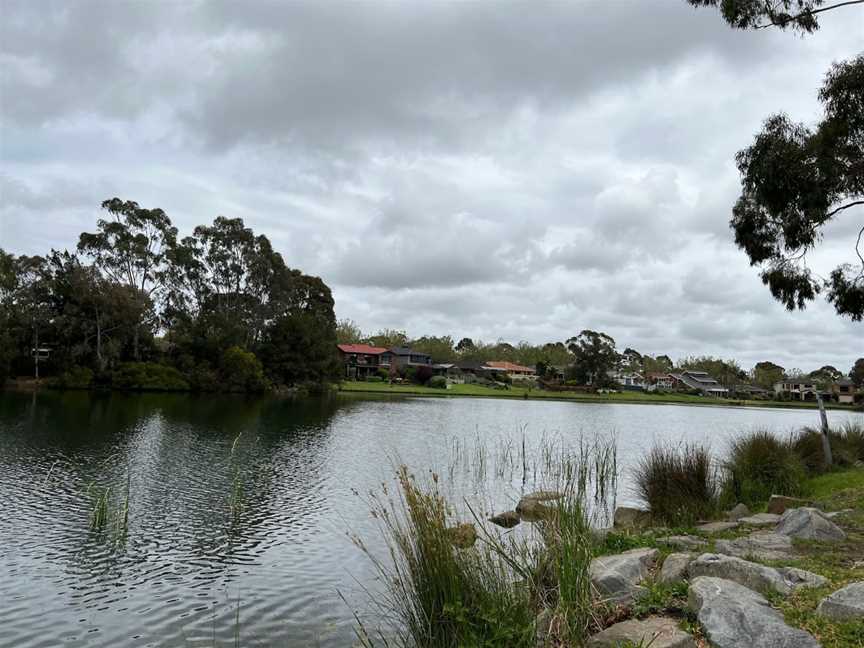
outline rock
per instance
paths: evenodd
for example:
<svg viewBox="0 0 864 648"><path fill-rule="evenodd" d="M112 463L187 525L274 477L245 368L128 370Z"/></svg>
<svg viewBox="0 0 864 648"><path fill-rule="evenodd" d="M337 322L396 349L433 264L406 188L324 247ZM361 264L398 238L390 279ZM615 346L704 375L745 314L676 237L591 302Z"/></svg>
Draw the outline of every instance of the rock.
<svg viewBox="0 0 864 648"><path fill-rule="evenodd" d="M821 601L817 608L817 613L822 616L839 621L855 620L864 619L864 581L853 583L833 593Z"/></svg>
<svg viewBox="0 0 864 648"><path fill-rule="evenodd" d="M632 619L616 624L589 638L586 644L587 648L617 648L623 645L642 645L654 648L697 648L697 644L691 636L679 628L676 620L662 617L650 617L643 620Z"/></svg>
<svg viewBox="0 0 864 648"><path fill-rule="evenodd" d="M785 624L782 614L773 608L763 596L737 583L725 579L704 576L693 579L689 587L688 604L695 613L710 644L716 648L819 648L818 642L808 632L792 628Z"/></svg>
<svg viewBox="0 0 864 648"><path fill-rule="evenodd" d="M812 503L807 500L794 498L780 495L772 495L769 500L767 507L767 513L782 515L787 509L808 506Z"/></svg>
<svg viewBox="0 0 864 648"><path fill-rule="evenodd" d="M659 553L656 549L648 548L630 550L623 553L599 557L592 560L589 571L593 587L604 600L617 604L623 604L630 603L638 593L642 592L644 588L638 586L640 582L647 577L656 561Z"/></svg>
<svg viewBox="0 0 864 648"><path fill-rule="evenodd" d="M632 507L621 506L616 508L614 515L614 519L613 523L614 527L626 529L646 527L650 524L650 512L646 510Z"/></svg>
<svg viewBox="0 0 864 648"><path fill-rule="evenodd" d="M733 522L739 521L740 518L749 516L751 514L749 509L744 503L739 503L729 511L727 513L727 520Z"/></svg>
<svg viewBox="0 0 864 648"><path fill-rule="evenodd" d="M855 569L864 568L864 560L860 561L857 561L852 565L852 569Z"/></svg>
<svg viewBox="0 0 864 648"><path fill-rule="evenodd" d="M514 511L506 511L489 518L489 521L498 526L508 529L514 527L520 523L520 515Z"/></svg>
<svg viewBox="0 0 864 648"><path fill-rule="evenodd" d="M820 587L828 583L828 579L818 574L797 568L791 567L782 567L777 569L785 581L792 589Z"/></svg>
<svg viewBox="0 0 864 648"><path fill-rule="evenodd" d="M810 507L804 507L793 509L788 509L783 515L775 530L776 533L799 539L827 541L839 541L846 538L846 533L830 520L823 515L818 509Z"/></svg>
<svg viewBox="0 0 864 648"><path fill-rule="evenodd" d="M837 517L854 511L854 509L843 509L838 511L830 512L823 512L823 515L827 518L832 520Z"/></svg>
<svg viewBox="0 0 864 648"><path fill-rule="evenodd" d="M760 592L773 591L785 595L790 592L791 588L776 569L731 556L718 554L703 554L689 564L689 573L692 579L701 576L723 578Z"/></svg>
<svg viewBox="0 0 864 648"><path fill-rule="evenodd" d="M549 519L553 517L555 513L555 508L542 504L540 501L529 498L522 498L516 506L516 512L522 520L532 522Z"/></svg>
<svg viewBox="0 0 864 648"><path fill-rule="evenodd" d="M698 537L690 535L680 535L678 536L666 536L656 538L657 542L682 550L693 550L700 549L708 545L707 541Z"/></svg>
<svg viewBox="0 0 864 648"><path fill-rule="evenodd" d="M711 534L724 532L736 528L739 524L736 522L726 522L718 521L716 522L709 522L696 527L696 530L702 533Z"/></svg>
<svg viewBox="0 0 864 648"><path fill-rule="evenodd" d="M782 516L770 513L761 513L741 518L738 521L739 523L752 526L769 526L777 524Z"/></svg>
<svg viewBox="0 0 864 648"><path fill-rule="evenodd" d="M792 540L787 536L769 532L755 532L746 537L739 538L732 540L718 540L715 544L717 553L745 558L755 558L761 560L782 560L791 557L792 549Z"/></svg>
<svg viewBox="0 0 864 648"><path fill-rule="evenodd" d="M477 532L475 526L471 523L464 523L455 527L447 528L446 533L451 543L454 546L460 549L466 549L472 547L475 543L477 539Z"/></svg>
<svg viewBox="0 0 864 648"><path fill-rule="evenodd" d="M593 528L589 530L593 542L598 544L603 543L608 535L613 532L612 528Z"/></svg>
<svg viewBox="0 0 864 648"><path fill-rule="evenodd" d="M523 496L524 499L533 499L540 502L558 500L565 498L562 493L555 491L548 491L542 490L540 491L536 491Z"/></svg>
<svg viewBox="0 0 864 648"><path fill-rule="evenodd" d="M687 579L689 564L695 559L692 555L685 553L672 553L664 560L658 577L658 581L665 584L674 583Z"/></svg>

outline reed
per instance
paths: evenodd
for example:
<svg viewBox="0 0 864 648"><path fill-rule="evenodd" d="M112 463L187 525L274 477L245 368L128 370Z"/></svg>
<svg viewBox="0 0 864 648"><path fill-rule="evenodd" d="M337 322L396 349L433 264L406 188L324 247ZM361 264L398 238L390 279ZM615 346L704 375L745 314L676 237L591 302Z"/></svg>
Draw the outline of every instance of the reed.
<svg viewBox="0 0 864 648"><path fill-rule="evenodd" d="M772 494L795 496L801 494L805 476L805 470L792 442L780 439L770 432L761 430L752 432L732 441L726 465L726 477L723 487L723 498L726 503L742 502L749 505L755 505L767 501Z"/></svg>
<svg viewBox="0 0 864 648"><path fill-rule="evenodd" d="M130 492L131 480L128 474L126 484L123 494L123 498L119 503L115 503L111 487L98 488L93 484L88 485L88 492L93 499L90 516L90 529L101 533L107 531L111 531L111 536L116 542L126 538L128 530Z"/></svg>

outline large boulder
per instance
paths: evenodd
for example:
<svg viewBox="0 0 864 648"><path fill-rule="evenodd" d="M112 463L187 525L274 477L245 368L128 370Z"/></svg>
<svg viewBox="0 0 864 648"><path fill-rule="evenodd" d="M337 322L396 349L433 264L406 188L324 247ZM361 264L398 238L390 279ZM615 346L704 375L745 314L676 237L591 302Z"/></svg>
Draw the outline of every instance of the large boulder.
<svg viewBox="0 0 864 648"><path fill-rule="evenodd" d="M781 567L777 569L786 583L790 585L792 589L821 587L828 583L828 579L818 574L794 567Z"/></svg>
<svg viewBox="0 0 864 648"><path fill-rule="evenodd" d="M781 495L772 495L769 500L767 507L767 512L774 514L781 515L788 509L812 505L810 501Z"/></svg>
<svg viewBox="0 0 864 648"><path fill-rule="evenodd" d="M614 527L622 529L644 528L650 525L651 519L650 512L644 509L624 506L618 506L614 513L613 523Z"/></svg>
<svg viewBox="0 0 864 648"><path fill-rule="evenodd" d="M745 558L755 558L761 560L784 560L792 556L792 542L790 537L768 532L754 532L748 536L729 540L719 540L715 542L716 553Z"/></svg>
<svg viewBox="0 0 864 648"><path fill-rule="evenodd" d="M686 579L688 575L688 568L694 558L691 554L683 553L672 553L665 558L658 576L658 582L668 584L678 582Z"/></svg>
<svg viewBox="0 0 864 648"><path fill-rule="evenodd" d="M659 537L655 540L659 543L664 544L679 550L697 550L707 546L708 542L703 538L690 535L677 535L673 536L667 536Z"/></svg>
<svg viewBox="0 0 864 648"><path fill-rule="evenodd" d="M752 526L772 526L777 524L782 516L770 513L759 513L757 514L741 518L738 521L739 523Z"/></svg>
<svg viewBox="0 0 864 648"><path fill-rule="evenodd" d="M638 584L648 576L657 559L659 553L657 549L649 548L631 550L618 554L598 557L592 560L589 570L592 585L599 596L605 601L617 604L628 604L640 593L645 589Z"/></svg>
<svg viewBox="0 0 864 648"><path fill-rule="evenodd" d="M552 506L544 504L536 499L523 497L518 503L515 510L522 521L534 522L551 519L555 514L556 508Z"/></svg>
<svg viewBox="0 0 864 648"><path fill-rule="evenodd" d="M833 593L821 601L817 609L819 615L838 621L848 621L864 619L864 581L853 583Z"/></svg>
<svg viewBox="0 0 864 648"><path fill-rule="evenodd" d="M723 578L760 592L774 591L784 595L788 594L792 590L777 570L766 566L751 562L732 556L717 554L703 554L689 564L689 573L692 578L703 576Z"/></svg>
<svg viewBox="0 0 864 648"><path fill-rule="evenodd" d="M750 515L750 510L744 503L739 503L729 511L727 513L727 520L733 522L738 521L742 518Z"/></svg>
<svg viewBox="0 0 864 648"><path fill-rule="evenodd" d="M829 519L825 517L820 510L810 507L804 507L793 509L789 509L784 513L775 529L775 533L799 539L825 541L839 541L846 538L846 533Z"/></svg>
<svg viewBox="0 0 864 648"><path fill-rule="evenodd" d="M698 648L692 636L680 629L675 619L659 617L650 617L643 620L632 619L618 623L589 638L586 644L587 648L618 648L623 645L649 646L653 648Z"/></svg>
<svg viewBox="0 0 864 648"><path fill-rule="evenodd" d="M693 579L689 587L688 604L696 615L710 644L716 648L819 648L818 642L809 633L786 625L780 612L774 609L763 596L744 586L726 579L703 576Z"/></svg>

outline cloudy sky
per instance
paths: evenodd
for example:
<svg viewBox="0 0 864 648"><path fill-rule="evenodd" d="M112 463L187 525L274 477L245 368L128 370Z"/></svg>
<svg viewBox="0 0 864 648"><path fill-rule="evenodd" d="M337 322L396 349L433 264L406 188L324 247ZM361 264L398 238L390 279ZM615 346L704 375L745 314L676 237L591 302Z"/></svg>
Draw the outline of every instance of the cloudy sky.
<svg viewBox="0 0 864 648"><path fill-rule="evenodd" d="M80 231L93 228L102 199L115 196L164 209L184 233L218 215L241 217L257 232L266 233L290 265L323 277L333 289L338 317L354 319L364 330L400 328L412 333L537 342L565 339L587 327L609 332L620 344L654 354L710 354L739 359L746 367L763 358L808 370L829 362L845 370L864 352L864 325L841 319L822 301L797 314L775 303L732 240L727 220L739 189L733 154L747 145L765 117L780 110L809 123L821 116L816 92L829 63L858 54L864 40L864 11L856 8L825 13L821 31L805 38L776 31L736 32L713 11L693 9L682 0L576 0L553 2L274 2L0 0L0 246L20 254L74 246ZM811 266L820 273L849 258L864 212L850 210L830 228Z"/></svg>

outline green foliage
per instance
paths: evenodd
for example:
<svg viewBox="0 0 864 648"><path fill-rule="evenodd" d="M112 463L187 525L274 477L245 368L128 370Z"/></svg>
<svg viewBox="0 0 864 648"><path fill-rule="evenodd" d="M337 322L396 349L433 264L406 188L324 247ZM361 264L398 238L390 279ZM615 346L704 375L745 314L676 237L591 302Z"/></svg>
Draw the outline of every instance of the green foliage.
<svg viewBox="0 0 864 648"><path fill-rule="evenodd" d="M860 388L864 388L864 358L858 358L855 362L849 373L849 377L856 386Z"/></svg>
<svg viewBox="0 0 864 648"><path fill-rule="evenodd" d="M228 349L223 353L220 373L226 390L231 391L257 392L266 390L269 385L265 377L262 364L254 354L239 347L235 346Z"/></svg>
<svg viewBox="0 0 864 648"><path fill-rule="evenodd" d="M337 321L335 331L337 344L357 344L363 342L364 338L364 334L358 325L352 319L345 319Z"/></svg>
<svg viewBox="0 0 864 648"><path fill-rule="evenodd" d="M446 389L447 385L447 381L445 377L440 375L431 377L427 383L428 387L439 389Z"/></svg>
<svg viewBox="0 0 864 648"><path fill-rule="evenodd" d="M120 364L111 376L111 383L114 388L126 390L157 391L186 391L190 389L190 385L175 368L165 365L147 362L129 362Z"/></svg>
<svg viewBox="0 0 864 648"><path fill-rule="evenodd" d="M792 438L791 444L803 467L808 475L815 475L823 472L827 469L824 456L823 437L821 430L806 427ZM850 426L852 434L852 439L837 431L829 431L828 436L832 454L833 465L839 467L849 467L857 460L857 448L854 444L854 436L859 430Z"/></svg>
<svg viewBox="0 0 864 648"><path fill-rule="evenodd" d="M743 437L734 440L731 444L729 456L726 464L727 476L724 486L724 500L728 502L742 502L751 506L767 501L772 494L795 496L801 494L802 484L805 478L805 471L790 442L779 439L768 431L755 431Z"/></svg>
<svg viewBox="0 0 864 648"><path fill-rule="evenodd" d="M680 447L656 446L639 462L634 472L637 493L649 507L653 518L670 526L689 525L700 519L708 518L718 510L719 489L717 471L713 465L709 451L702 446L685 445Z"/></svg>
<svg viewBox="0 0 864 648"><path fill-rule="evenodd" d="M615 340L607 334L590 330L582 330L580 334L567 340L567 347L573 356L574 362L574 377L582 384L591 384L598 387L612 386L612 379L608 376L608 372L614 369L618 361L618 356L615 346Z"/></svg>
<svg viewBox="0 0 864 648"><path fill-rule="evenodd" d="M818 29L819 25L814 10L818 10L825 0L775 0L771 2L765 2L750 0L686 0L692 5L698 7L718 7L725 21L733 27L740 29L752 29L767 26L775 26L781 29L788 28L808 34Z"/></svg>
<svg viewBox="0 0 864 648"><path fill-rule="evenodd" d="M94 378L94 373L89 367L74 366L62 374L56 382L58 387L69 389L86 389L92 386Z"/></svg>
<svg viewBox="0 0 864 648"><path fill-rule="evenodd" d="M687 598L689 586L687 582L683 581L669 584L665 583L649 582L644 584L645 591L633 604L633 615L637 617L660 614L680 614L687 609Z"/></svg>
<svg viewBox="0 0 864 648"><path fill-rule="evenodd" d="M783 380L785 372L784 368L770 361L758 362L754 367L753 372L753 380L757 385L766 389L773 389L774 384Z"/></svg>
<svg viewBox="0 0 864 648"><path fill-rule="evenodd" d="M381 376L377 375L371 375L367 377L366 377L365 381L367 382L378 383L382 383L385 381L384 380Z"/></svg>
<svg viewBox="0 0 864 648"><path fill-rule="evenodd" d="M701 356L697 357L688 357L678 362L678 367L682 369L698 370L705 371L723 385L729 387L737 384L747 377L745 373L735 360L725 360L708 356Z"/></svg>

